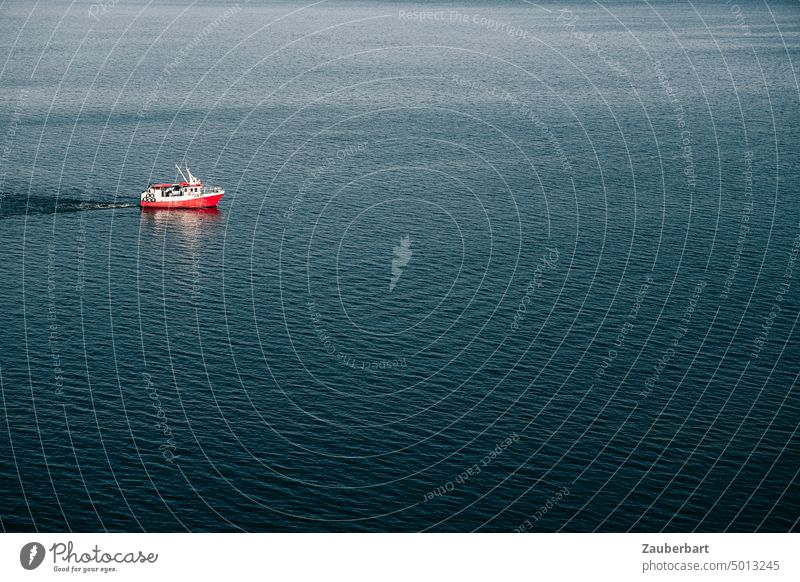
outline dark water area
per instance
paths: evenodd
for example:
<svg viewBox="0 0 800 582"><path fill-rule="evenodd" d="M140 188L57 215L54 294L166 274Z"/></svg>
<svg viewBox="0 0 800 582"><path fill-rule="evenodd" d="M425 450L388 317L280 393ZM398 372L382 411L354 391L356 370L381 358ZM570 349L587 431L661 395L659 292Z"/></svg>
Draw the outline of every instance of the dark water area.
<svg viewBox="0 0 800 582"><path fill-rule="evenodd" d="M49 196L32 196L28 197L15 195L7 195L3 200L3 205L0 209L0 218L22 215L47 214L52 214L68 212L76 212L122 208L138 208L138 202L114 202L74 198L68 198Z"/></svg>
<svg viewBox="0 0 800 582"><path fill-rule="evenodd" d="M800 8L796 2L625 2L595 3L461 2L421 6L379 1L295 3L5 2L0 7L0 239L2 247L0 365L0 524L4 531L615 531L793 531L800 520L800 412L798 320L800 313L800 92L796 64L800 49ZM209 185L226 188L219 208L211 211L140 211L137 196L151 182L171 181L183 161Z"/></svg>

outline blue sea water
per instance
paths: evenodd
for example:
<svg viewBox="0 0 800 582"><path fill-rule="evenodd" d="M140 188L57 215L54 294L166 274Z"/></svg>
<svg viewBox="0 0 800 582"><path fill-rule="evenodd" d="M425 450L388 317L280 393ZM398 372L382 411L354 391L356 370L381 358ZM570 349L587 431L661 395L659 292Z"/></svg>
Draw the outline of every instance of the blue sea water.
<svg viewBox="0 0 800 582"><path fill-rule="evenodd" d="M796 2L459 2L417 5L391 2L71 2L49 1L0 3L0 245L2 249L0 369L0 523L4 531L794 531L800 518L800 413L798 323L800 312L799 98L800 10ZM178 161L226 193L217 212L139 210L137 196L149 182L174 179Z"/></svg>

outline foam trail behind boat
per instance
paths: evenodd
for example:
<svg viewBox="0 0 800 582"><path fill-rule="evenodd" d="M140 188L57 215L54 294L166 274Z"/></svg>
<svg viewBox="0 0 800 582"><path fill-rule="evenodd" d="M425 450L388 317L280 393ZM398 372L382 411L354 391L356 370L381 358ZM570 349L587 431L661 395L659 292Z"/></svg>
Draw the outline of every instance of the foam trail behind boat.
<svg viewBox="0 0 800 582"><path fill-rule="evenodd" d="M138 204L107 201L66 198L51 196L19 196L3 195L0 199L0 218L23 215L46 214L99 210L133 208Z"/></svg>

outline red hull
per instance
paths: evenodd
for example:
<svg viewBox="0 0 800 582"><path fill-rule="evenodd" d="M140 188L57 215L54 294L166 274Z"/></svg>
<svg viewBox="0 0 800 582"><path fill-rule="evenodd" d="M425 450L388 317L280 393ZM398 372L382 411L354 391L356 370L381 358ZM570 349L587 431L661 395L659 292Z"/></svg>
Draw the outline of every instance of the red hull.
<svg viewBox="0 0 800 582"><path fill-rule="evenodd" d="M144 200L140 200L140 206L148 208L205 208L216 207L223 195L224 194L215 194L213 195L185 200L173 201L165 201L167 200L149 202Z"/></svg>

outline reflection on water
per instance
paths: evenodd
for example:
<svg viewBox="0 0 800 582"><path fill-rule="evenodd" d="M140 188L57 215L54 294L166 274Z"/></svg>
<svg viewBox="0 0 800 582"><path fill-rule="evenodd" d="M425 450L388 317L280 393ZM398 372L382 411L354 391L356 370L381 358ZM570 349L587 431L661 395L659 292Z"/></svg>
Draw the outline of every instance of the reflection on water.
<svg viewBox="0 0 800 582"><path fill-rule="evenodd" d="M194 209L171 209L141 208L141 230L142 236L155 235L162 237L175 236L178 243L188 246L191 250L195 250L198 245L211 234L220 234L223 226L222 213L218 208Z"/></svg>
<svg viewBox="0 0 800 582"><path fill-rule="evenodd" d="M214 257L221 250L224 237L224 215L218 208L198 209L164 209L142 208L140 223L140 254L148 265L163 272L162 283L166 285L164 292L169 295L182 295L194 304L201 299L205 276L214 269L213 265L219 264Z"/></svg>

